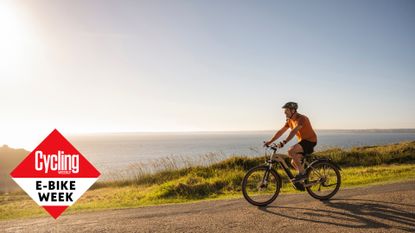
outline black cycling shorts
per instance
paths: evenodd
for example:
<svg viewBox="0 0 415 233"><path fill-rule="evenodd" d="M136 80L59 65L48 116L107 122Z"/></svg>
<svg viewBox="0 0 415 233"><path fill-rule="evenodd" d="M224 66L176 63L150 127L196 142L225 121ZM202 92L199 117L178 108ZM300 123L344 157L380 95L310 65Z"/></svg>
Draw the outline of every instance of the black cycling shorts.
<svg viewBox="0 0 415 233"><path fill-rule="evenodd" d="M305 140L301 140L298 144L300 144L303 149L304 153L307 154L312 154L314 151L314 147L315 147L317 143L315 142L313 142Z"/></svg>

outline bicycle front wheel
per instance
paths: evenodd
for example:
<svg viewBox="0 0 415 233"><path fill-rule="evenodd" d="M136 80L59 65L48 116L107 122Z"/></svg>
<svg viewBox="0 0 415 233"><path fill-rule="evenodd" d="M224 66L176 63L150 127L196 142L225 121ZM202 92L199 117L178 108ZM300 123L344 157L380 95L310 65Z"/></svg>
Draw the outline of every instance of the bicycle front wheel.
<svg viewBox="0 0 415 233"><path fill-rule="evenodd" d="M249 170L245 176L242 183L242 191L244 196L247 201L253 205L258 206L265 206L273 202L277 197L280 191L282 183L280 177L276 171L272 169L270 169L268 165L260 165Z"/></svg>

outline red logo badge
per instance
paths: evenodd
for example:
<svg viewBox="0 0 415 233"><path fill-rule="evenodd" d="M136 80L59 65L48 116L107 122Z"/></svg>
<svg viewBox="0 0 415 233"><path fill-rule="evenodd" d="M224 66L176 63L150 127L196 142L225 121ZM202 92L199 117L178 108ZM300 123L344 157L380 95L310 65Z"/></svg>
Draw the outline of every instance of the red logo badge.
<svg viewBox="0 0 415 233"><path fill-rule="evenodd" d="M10 174L13 179L37 204L41 206L52 216L56 219L70 206L76 202L82 195L97 180L100 175L99 171L66 139L56 129L42 141Z"/></svg>

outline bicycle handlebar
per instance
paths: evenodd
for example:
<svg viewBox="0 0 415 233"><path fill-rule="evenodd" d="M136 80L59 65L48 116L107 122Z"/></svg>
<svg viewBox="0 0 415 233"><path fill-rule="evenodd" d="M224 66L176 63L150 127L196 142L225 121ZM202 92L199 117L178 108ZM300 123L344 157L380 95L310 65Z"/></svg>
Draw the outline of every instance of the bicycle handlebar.
<svg viewBox="0 0 415 233"><path fill-rule="evenodd" d="M276 151L278 150L278 148L276 144L274 143L273 143L270 145L266 145L266 141L263 141L264 145L264 147L272 149Z"/></svg>

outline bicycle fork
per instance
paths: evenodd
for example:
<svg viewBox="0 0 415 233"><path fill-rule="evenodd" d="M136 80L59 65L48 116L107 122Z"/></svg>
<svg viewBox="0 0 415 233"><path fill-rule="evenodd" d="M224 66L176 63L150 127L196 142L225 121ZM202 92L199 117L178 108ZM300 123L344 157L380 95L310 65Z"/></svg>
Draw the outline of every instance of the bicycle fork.
<svg viewBox="0 0 415 233"><path fill-rule="evenodd" d="M268 168L269 169L265 170L261 185L262 186L267 186L268 183L270 170L272 169L272 164L270 163Z"/></svg>

